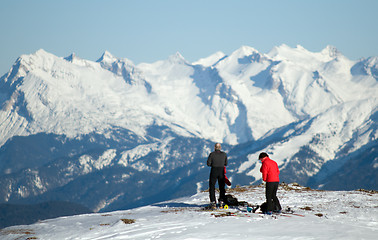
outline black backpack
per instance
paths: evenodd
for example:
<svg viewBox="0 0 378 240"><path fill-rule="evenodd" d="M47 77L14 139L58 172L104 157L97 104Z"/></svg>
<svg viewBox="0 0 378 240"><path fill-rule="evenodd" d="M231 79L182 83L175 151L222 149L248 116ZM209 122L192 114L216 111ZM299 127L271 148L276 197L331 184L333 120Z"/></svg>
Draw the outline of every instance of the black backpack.
<svg viewBox="0 0 378 240"><path fill-rule="evenodd" d="M239 206L239 200L238 202L237 198L230 194L229 194L225 195L225 196L223 200L225 202L223 203L228 205L231 206Z"/></svg>

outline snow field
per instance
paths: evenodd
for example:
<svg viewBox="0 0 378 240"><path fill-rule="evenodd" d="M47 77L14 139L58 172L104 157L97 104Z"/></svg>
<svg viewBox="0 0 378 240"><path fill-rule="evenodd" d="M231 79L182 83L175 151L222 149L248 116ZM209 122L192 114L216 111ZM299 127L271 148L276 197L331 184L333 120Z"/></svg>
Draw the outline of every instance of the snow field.
<svg viewBox="0 0 378 240"><path fill-rule="evenodd" d="M203 211L202 207L208 203L208 192L201 192L195 195L148 206L122 211L81 215L60 218L42 221L28 226L15 226L1 230L0 237L5 240L25 238L36 239L89 239L93 240L110 239L240 239L376 239L378 228L378 194L373 192L359 191L317 191L305 188L295 184L282 184L279 189L278 196L284 209L289 207L305 217L290 215L269 216L250 213L246 215L235 216L215 217L219 213L225 213L227 210L211 211ZM261 204L264 200L264 186L258 186L238 187L227 191L237 197L239 201L247 201L254 204ZM135 223L125 224L123 220L135 220ZM236 211L232 209L227 211Z"/></svg>

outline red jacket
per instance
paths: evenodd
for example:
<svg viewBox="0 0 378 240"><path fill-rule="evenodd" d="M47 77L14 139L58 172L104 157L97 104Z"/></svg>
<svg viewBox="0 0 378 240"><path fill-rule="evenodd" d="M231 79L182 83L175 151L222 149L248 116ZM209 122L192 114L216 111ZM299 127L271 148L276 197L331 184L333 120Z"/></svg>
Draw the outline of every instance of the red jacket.
<svg viewBox="0 0 378 240"><path fill-rule="evenodd" d="M262 159L262 165L260 169L260 173L261 172L263 177L263 181L268 182L279 182L279 171L277 163L269 158L270 157L266 157Z"/></svg>

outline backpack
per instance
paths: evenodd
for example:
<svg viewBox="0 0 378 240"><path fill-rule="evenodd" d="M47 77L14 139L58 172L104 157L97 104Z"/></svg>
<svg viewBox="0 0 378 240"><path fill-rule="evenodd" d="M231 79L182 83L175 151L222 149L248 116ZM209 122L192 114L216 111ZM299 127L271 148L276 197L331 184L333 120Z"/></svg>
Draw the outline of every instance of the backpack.
<svg viewBox="0 0 378 240"><path fill-rule="evenodd" d="M228 195L225 195L224 199L223 199L225 204L229 205L230 206L238 206L239 204L239 200L238 202L237 198L230 194L226 194Z"/></svg>

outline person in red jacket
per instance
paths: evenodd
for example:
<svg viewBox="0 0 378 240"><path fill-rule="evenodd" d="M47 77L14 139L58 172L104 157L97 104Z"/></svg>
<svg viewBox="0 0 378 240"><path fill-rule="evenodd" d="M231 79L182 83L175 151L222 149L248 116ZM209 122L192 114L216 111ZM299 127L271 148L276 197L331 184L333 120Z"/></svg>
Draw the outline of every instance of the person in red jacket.
<svg viewBox="0 0 378 240"><path fill-rule="evenodd" d="M276 195L278 189L279 181L279 171L278 166L276 162L269 158L268 154L264 152L263 152L259 154L259 159L262 163L262 167L261 165L260 171L262 174L263 181L267 182L266 183L266 201L267 205L266 214L272 214L272 211L277 212L281 212L281 206L279 201Z"/></svg>

